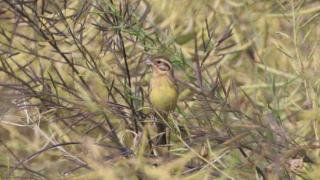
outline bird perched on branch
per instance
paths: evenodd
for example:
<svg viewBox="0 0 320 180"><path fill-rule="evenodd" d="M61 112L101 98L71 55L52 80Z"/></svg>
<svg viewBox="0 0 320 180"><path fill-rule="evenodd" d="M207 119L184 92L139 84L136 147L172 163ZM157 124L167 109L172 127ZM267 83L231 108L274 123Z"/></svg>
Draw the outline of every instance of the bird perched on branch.
<svg viewBox="0 0 320 180"><path fill-rule="evenodd" d="M167 59L160 57L148 61L147 63L152 66L152 74L149 87L149 98L153 108L157 113L160 116L157 123L157 130L160 135L157 144L162 145L167 144L166 135L166 123L163 121L167 121L168 113L174 110L177 104L178 94L176 83L174 79L172 64Z"/></svg>

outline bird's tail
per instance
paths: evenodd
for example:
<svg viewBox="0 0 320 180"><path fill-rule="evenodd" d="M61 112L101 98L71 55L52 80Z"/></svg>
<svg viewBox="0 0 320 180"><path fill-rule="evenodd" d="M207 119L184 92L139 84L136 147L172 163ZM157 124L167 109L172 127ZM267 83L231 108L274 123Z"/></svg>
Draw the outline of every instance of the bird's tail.
<svg viewBox="0 0 320 180"><path fill-rule="evenodd" d="M166 123L168 118L168 114L166 113L161 113L157 115L157 120L156 124L158 136L156 143L156 145L166 145L168 143L167 140L167 134L166 130L167 126Z"/></svg>
<svg viewBox="0 0 320 180"><path fill-rule="evenodd" d="M157 129L158 137L156 143L156 145L165 145L167 144L166 129L166 124L160 121L161 122L157 122L156 127L157 125Z"/></svg>

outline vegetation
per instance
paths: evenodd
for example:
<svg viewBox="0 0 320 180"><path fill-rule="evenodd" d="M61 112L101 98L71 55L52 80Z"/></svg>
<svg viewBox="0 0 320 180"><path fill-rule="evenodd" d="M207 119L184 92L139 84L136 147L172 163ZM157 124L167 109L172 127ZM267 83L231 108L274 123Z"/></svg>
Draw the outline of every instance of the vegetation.
<svg viewBox="0 0 320 180"><path fill-rule="evenodd" d="M0 178L5 179L216 179L319 179L320 141L319 91L320 61L320 2L315 0L272 0L266 1L244 0L203 0L199 1L165 0L89 0L77 1L55 0L0 0ZM154 124L156 120L148 99L148 86L150 71L145 61L151 57L160 55L167 57L173 64L180 94L177 109L169 115L167 126L171 141L165 146L155 146L154 141L158 135Z"/></svg>

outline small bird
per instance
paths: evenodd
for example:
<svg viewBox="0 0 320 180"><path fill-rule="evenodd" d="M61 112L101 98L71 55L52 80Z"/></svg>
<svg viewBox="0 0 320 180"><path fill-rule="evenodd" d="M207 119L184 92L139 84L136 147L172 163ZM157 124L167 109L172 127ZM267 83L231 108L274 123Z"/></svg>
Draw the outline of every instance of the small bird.
<svg viewBox="0 0 320 180"><path fill-rule="evenodd" d="M177 104L178 94L177 87L174 78L173 70L172 66L170 62L164 58L158 57L149 62L150 65L152 65L152 74L149 87L149 98L153 108L164 120L167 120L168 113L172 111L176 108ZM157 123L158 133L162 135L160 135L157 144L161 145L166 144L166 126L164 122L160 121Z"/></svg>

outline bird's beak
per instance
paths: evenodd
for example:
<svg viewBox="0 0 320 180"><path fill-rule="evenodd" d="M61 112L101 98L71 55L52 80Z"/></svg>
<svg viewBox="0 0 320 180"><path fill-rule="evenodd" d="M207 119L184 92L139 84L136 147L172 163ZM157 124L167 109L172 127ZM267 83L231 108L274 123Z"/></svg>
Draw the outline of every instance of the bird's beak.
<svg viewBox="0 0 320 180"><path fill-rule="evenodd" d="M150 66L153 66L154 65L151 59L149 58L148 58L143 62L146 64Z"/></svg>

